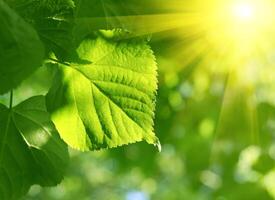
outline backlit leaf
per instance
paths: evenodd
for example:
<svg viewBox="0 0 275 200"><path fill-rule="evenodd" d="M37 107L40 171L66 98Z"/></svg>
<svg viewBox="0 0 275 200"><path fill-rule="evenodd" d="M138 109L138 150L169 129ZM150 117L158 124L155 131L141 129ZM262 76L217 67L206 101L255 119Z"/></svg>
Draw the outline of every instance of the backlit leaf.
<svg viewBox="0 0 275 200"><path fill-rule="evenodd" d="M44 186L52 186L58 184L62 179L68 160L68 152L66 146L59 136L46 111L44 96L37 96L27 100L11 110L0 103L0 200L10 200L17 199L28 191L29 187L34 184L38 184Z"/></svg>
<svg viewBox="0 0 275 200"><path fill-rule="evenodd" d="M47 96L47 107L51 114L52 119L63 139L71 146L77 149L84 150L96 150L104 148L110 148L119 146L144 140L151 144L158 144L158 140L153 131L153 121L155 106L155 98L157 86L157 69L153 53L144 40L138 39L117 39L116 34L112 34L112 31L102 31L97 39L88 39L83 42L78 49L78 54L81 59L90 61L92 63L84 65L82 64L59 65L54 83Z"/></svg>

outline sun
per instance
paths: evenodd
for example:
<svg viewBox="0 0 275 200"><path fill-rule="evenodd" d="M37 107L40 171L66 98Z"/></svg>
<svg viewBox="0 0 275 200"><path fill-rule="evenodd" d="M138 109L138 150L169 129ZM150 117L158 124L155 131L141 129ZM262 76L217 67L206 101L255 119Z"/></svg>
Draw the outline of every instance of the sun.
<svg viewBox="0 0 275 200"><path fill-rule="evenodd" d="M253 20L253 19L255 16L255 12L256 8L252 5L254 4L244 3L237 3L237 4L232 6L232 15L237 19L235 20L249 21Z"/></svg>
<svg viewBox="0 0 275 200"><path fill-rule="evenodd" d="M270 41L269 37L275 32L272 23L274 23L274 2L267 0L227 0L219 1L213 0L206 8L202 7L202 12L205 17L204 21L202 21L200 26L204 28L204 32L207 40L212 48L217 48L218 53L219 52L227 46L229 52L225 55L232 58L234 53L237 57L235 58L240 60L240 57L246 57L253 54L257 51L261 50L261 46Z"/></svg>

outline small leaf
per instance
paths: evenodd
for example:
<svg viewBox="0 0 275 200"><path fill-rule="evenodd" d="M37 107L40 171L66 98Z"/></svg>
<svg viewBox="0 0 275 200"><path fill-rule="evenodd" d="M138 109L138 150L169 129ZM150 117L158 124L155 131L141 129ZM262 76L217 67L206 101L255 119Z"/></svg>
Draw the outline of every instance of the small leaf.
<svg viewBox="0 0 275 200"><path fill-rule="evenodd" d="M153 121L155 106L155 97L157 86L157 69L153 53L145 41L138 39L116 40L115 38L105 37L103 33L96 39L88 39L83 42L78 49L78 54L81 59L90 61L91 64L82 65L84 64L59 65L55 80L52 87L47 95L47 106L53 121L62 137L68 144L74 148L82 150L95 150L115 147L144 140L151 144L158 144L158 140L153 131Z"/></svg>
<svg viewBox="0 0 275 200"><path fill-rule="evenodd" d="M21 81L22 81L37 69L42 63L44 55L44 49L42 43L41 43L37 34L33 28L21 18L11 9L2 1L0 1L0 22L1 26L0 31L0 94L6 93L11 89L19 85Z"/></svg>
<svg viewBox="0 0 275 200"><path fill-rule="evenodd" d="M44 96L37 96L27 100L11 110L0 104L0 200L10 200L17 199L26 193L31 185L36 184L44 186L52 186L57 184L62 180L64 172L68 162L68 153L66 145L60 138L46 111Z"/></svg>

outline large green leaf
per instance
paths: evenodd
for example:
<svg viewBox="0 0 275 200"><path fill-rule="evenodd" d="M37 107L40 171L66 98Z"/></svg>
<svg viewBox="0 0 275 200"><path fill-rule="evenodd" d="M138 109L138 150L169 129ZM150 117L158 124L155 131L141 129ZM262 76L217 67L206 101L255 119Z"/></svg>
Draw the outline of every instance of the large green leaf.
<svg viewBox="0 0 275 200"><path fill-rule="evenodd" d="M47 96L47 107L58 130L64 140L71 146L77 149L84 150L96 150L104 148L110 148L119 146L144 140L151 144L158 144L158 140L153 131L153 121L155 106L155 98L157 86L157 69L154 54L144 40L138 39L129 39L119 40L116 36L121 32L105 31L96 39L88 39L83 42L78 49L78 54L81 59L90 61L92 64L80 65L75 64L65 65L59 64L54 83Z"/></svg>
<svg viewBox="0 0 275 200"><path fill-rule="evenodd" d="M0 22L1 26L0 31L0 94L4 93L15 87L28 76L37 68L41 65L44 55L44 50L43 46L38 37L34 29L27 23L22 19L11 9L1 0L0 3Z"/></svg>
<svg viewBox="0 0 275 200"><path fill-rule="evenodd" d="M27 100L11 110L0 104L0 200L11 200L16 199L27 192L29 188L32 184L39 184L43 186L50 186L58 184L62 179L68 160L68 153L66 145L60 138L46 111L44 96L38 96Z"/></svg>

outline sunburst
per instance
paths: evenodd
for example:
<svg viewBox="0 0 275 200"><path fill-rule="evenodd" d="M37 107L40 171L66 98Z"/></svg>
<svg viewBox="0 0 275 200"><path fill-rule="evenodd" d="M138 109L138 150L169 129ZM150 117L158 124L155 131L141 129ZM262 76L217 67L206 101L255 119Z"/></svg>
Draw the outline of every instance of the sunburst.
<svg viewBox="0 0 275 200"><path fill-rule="evenodd" d="M165 37L171 37L176 38L177 42L169 48L168 56L180 59L182 68L187 66L195 60L200 58L200 63L195 67L204 69L210 74L224 74L228 79L226 88L224 92L224 101L221 111L220 119L224 117L223 110L226 109L227 102L232 99L231 93L234 88L242 89L249 103L247 111L251 117L251 128L253 136L257 141L257 131L255 126L257 119L256 108L257 102L262 100L263 98L270 99L272 85L275 85L275 25L275 2L272 0L197 0L190 1L184 0L172 0L168 2L165 0L142 2L143 7L148 7L152 10L157 10L154 14L122 15L116 12L113 4L107 1L104 4L104 10L107 12L105 18L82 18L78 20L82 27L89 29L120 27L127 29L138 35L144 35L156 33L156 39L162 40ZM256 91L260 88L265 90L261 92L261 99L257 99ZM102 27L102 21L107 21L108 27ZM135 13L140 13L138 8L132 7ZM113 18L108 13L109 11L112 12ZM275 105L275 99L271 102Z"/></svg>

